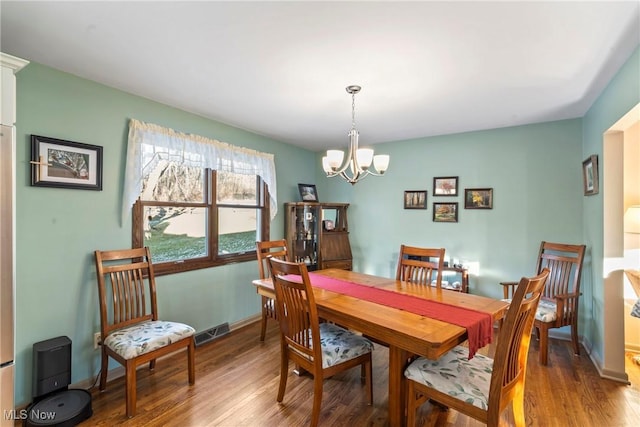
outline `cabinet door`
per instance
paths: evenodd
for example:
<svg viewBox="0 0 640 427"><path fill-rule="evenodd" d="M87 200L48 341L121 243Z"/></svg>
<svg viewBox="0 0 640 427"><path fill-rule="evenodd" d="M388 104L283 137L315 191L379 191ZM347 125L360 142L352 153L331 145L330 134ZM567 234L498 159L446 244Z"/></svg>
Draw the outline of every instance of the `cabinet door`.
<svg viewBox="0 0 640 427"><path fill-rule="evenodd" d="M318 207L311 205L291 205L287 212L289 223L287 230L292 260L296 262L304 262L309 270L313 270L317 269L318 255L318 247L317 243L318 235L318 225L319 221L318 214Z"/></svg>

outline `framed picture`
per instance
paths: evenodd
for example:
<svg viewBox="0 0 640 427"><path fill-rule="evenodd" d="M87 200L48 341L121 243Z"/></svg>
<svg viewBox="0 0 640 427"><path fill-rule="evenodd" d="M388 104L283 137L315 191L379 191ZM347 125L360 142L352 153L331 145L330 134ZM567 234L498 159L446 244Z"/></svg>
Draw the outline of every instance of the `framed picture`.
<svg viewBox="0 0 640 427"><path fill-rule="evenodd" d="M298 186L301 199L304 202L319 202L316 186L311 184L300 184L299 182Z"/></svg>
<svg viewBox="0 0 640 427"><path fill-rule="evenodd" d="M420 190L418 191L404 191L404 209L427 209L427 190Z"/></svg>
<svg viewBox="0 0 640 427"><path fill-rule="evenodd" d="M433 182L433 196L458 196L458 177L434 177Z"/></svg>
<svg viewBox="0 0 640 427"><path fill-rule="evenodd" d="M586 196L598 194L599 190L598 167L598 159L597 155L592 155L583 162L583 172L584 194Z"/></svg>
<svg viewBox="0 0 640 427"><path fill-rule="evenodd" d="M433 222L458 222L458 203L457 202L453 203L433 203Z"/></svg>
<svg viewBox="0 0 640 427"><path fill-rule="evenodd" d="M31 185L35 186L93 190L102 190L103 147L99 146L56 139L42 136L31 135Z"/></svg>
<svg viewBox="0 0 640 427"><path fill-rule="evenodd" d="M493 188L473 188L471 189L465 189L465 209L492 209L493 205Z"/></svg>

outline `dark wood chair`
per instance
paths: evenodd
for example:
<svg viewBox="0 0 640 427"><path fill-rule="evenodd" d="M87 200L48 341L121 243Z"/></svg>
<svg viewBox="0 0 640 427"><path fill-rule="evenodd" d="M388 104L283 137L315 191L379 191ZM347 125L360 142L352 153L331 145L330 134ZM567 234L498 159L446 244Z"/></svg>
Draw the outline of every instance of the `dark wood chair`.
<svg viewBox="0 0 640 427"><path fill-rule="evenodd" d="M431 285L434 279L435 285L440 290L442 286L442 275L444 264L445 248L424 248L401 245L397 267L396 279L423 285Z"/></svg>
<svg viewBox="0 0 640 427"><path fill-rule="evenodd" d="M569 244L555 243L541 241L536 268L537 274L547 267L550 271L542 298L538 307L534 324L540 341L540 351L539 360L542 365L548 365L548 339L549 329L570 326L573 349L576 355L580 354L578 331L578 315L581 275L582 268L586 246ZM504 298L508 300L513 293L515 282L500 282L503 287Z"/></svg>
<svg viewBox="0 0 640 427"><path fill-rule="evenodd" d="M310 426L317 426L319 421L324 379L354 367L361 366L365 379L369 405L373 400L372 375L372 356L373 344L361 336L331 323L320 323L313 293L306 266L302 263L293 263L269 258L276 296L276 305L281 334L281 369L277 401L282 403L287 383L289 360L313 375L314 381L314 395Z"/></svg>
<svg viewBox="0 0 640 427"><path fill-rule="evenodd" d="M195 365L194 361L195 349L194 336L195 330L190 326L181 323L159 320L154 273L149 248L143 248L105 251L95 250L95 258L99 296L101 328L101 359L100 390L104 390L106 386L109 356L125 367L126 381L126 410L128 418L136 414L136 371L138 366L147 363L152 371L155 367L156 359L182 349L187 349L188 381L192 386L195 382Z"/></svg>
<svg viewBox="0 0 640 427"><path fill-rule="evenodd" d="M260 279L265 279L270 277L270 270L267 259L273 257L283 260L290 261L286 240L281 238L281 240L256 242L256 249ZM261 328L260 341L264 341L266 333L267 321L270 319L277 320L277 316L274 301L266 296L262 296L261 307L262 307Z"/></svg>
<svg viewBox="0 0 640 427"><path fill-rule="evenodd" d="M516 426L525 426L524 405L524 389L529 345L537 306L540 300L550 270L545 268L538 276L530 278L522 278L517 287L498 337L494 359L477 354L472 359L468 359L469 349L459 345L435 361L421 357L412 362L405 371L407 382L407 425L411 426L415 425L416 411L419 406L429 400L467 415L492 427L500 425L500 415L511 404Z"/></svg>

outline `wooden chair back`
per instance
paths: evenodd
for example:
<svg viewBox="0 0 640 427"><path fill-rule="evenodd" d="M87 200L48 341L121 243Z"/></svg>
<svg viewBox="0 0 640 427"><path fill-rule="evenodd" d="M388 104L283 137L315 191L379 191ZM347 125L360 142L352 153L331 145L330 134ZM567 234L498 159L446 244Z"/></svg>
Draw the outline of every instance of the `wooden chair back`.
<svg viewBox="0 0 640 427"><path fill-rule="evenodd" d="M499 333L495 354L489 392L489 399L487 411L487 425L499 425L500 415L507 405L513 401L515 405L523 405L523 393L530 342L536 311L550 273L549 269L545 268L536 276L531 278L522 278L517 287ZM515 412L523 416L523 412L518 408Z"/></svg>
<svg viewBox="0 0 640 427"><path fill-rule="evenodd" d="M101 351L100 390L106 389L109 358L112 358L125 367L125 392L127 417L133 417L136 412L136 372L139 365L149 363L149 369L155 369L156 359L183 349L187 349L188 378L191 385L195 384L195 353L194 330L191 326L180 323L159 320L158 315L154 272L149 247L106 251L95 250L95 259L100 307L101 331ZM163 326L159 329L149 323L156 321Z"/></svg>
<svg viewBox="0 0 640 427"><path fill-rule="evenodd" d="M540 246L536 268L536 272L539 273L545 268L549 269L550 273L545 286L543 297L553 299L558 295L580 295L580 289L581 273L585 250L585 245L578 245L555 243L547 242L543 241ZM574 312L577 316L577 298L571 302L573 303L565 307L565 315L572 317Z"/></svg>
<svg viewBox="0 0 640 427"><path fill-rule="evenodd" d="M270 270L267 259L270 257L274 257L283 260L289 261L289 254L287 248L287 244L285 239L279 239L281 240L267 241L260 241L256 242L256 249L260 279L264 279L270 277Z"/></svg>
<svg viewBox="0 0 640 427"><path fill-rule="evenodd" d="M307 268L304 263L294 263L270 257L269 261L275 292L275 300L281 335L281 371L277 402L283 402L288 374L289 361L312 374L314 383L313 402L310 425L314 427L319 424L324 379L346 370L359 366L365 379L369 404L373 403L372 370L372 343L361 336L331 323L320 323L314 295Z"/></svg>
<svg viewBox="0 0 640 427"><path fill-rule="evenodd" d="M550 319L536 319L534 323L540 342L540 363L545 366L548 361L548 341L549 329L567 326L571 326L571 337L575 355L579 355L580 350L578 331L578 314L580 291L581 273L586 249L586 245L579 245L556 243L542 241L539 250L536 266L536 272L539 273L546 268L550 271L545 287L540 311L550 312L554 314ZM513 292L516 282L501 282L505 299L508 299Z"/></svg>
<svg viewBox="0 0 640 427"><path fill-rule="evenodd" d="M322 361L319 326L319 319L316 305L306 266L302 264L288 262L273 258L269 259L276 297L276 307L283 341L283 345L287 345L290 350L288 355L290 359L310 372L320 372L322 368Z"/></svg>
<svg viewBox="0 0 640 427"><path fill-rule="evenodd" d="M106 251L95 251L95 258L99 294L101 329L101 337L106 337L111 331L137 323L150 320L158 320L157 313L156 287L149 249L145 247L141 248Z"/></svg>
<svg viewBox="0 0 640 427"><path fill-rule="evenodd" d="M401 245L397 267L396 280L401 280L423 285L431 285L435 271L436 288L441 289L444 263L445 248L423 248Z"/></svg>

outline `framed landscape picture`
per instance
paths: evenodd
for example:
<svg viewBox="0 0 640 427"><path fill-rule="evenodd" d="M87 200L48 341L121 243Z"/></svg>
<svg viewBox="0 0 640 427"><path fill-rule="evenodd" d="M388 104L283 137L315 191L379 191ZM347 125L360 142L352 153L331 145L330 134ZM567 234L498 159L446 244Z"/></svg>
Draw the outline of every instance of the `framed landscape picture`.
<svg viewBox="0 0 640 427"><path fill-rule="evenodd" d="M458 177L434 177L433 182L433 196L458 196Z"/></svg>
<svg viewBox="0 0 640 427"><path fill-rule="evenodd" d="M597 155L592 155L583 162L583 172L584 194L585 196L594 195L599 192L598 167L598 159Z"/></svg>
<svg viewBox="0 0 640 427"><path fill-rule="evenodd" d="M457 202L453 203L433 203L433 222L458 222L458 203Z"/></svg>
<svg viewBox="0 0 640 427"><path fill-rule="evenodd" d="M300 184L299 182L298 186L301 199L304 202L319 202L316 186L311 184Z"/></svg>
<svg viewBox="0 0 640 427"><path fill-rule="evenodd" d="M56 139L42 136L31 135L31 186L95 190L102 190L103 147L99 146Z"/></svg>
<svg viewBox="0 0 640 427"><path fill-rule="evenodd" d="M465 209L493 209L493 188L473 188L471 189L465 189Z"/></svg>
<svg viewBox="0 0 640 427"><path fill-rule="evenodd" d="M417 191L404 191L404 209L427 209L427 190L419 190Z"/></svg>

